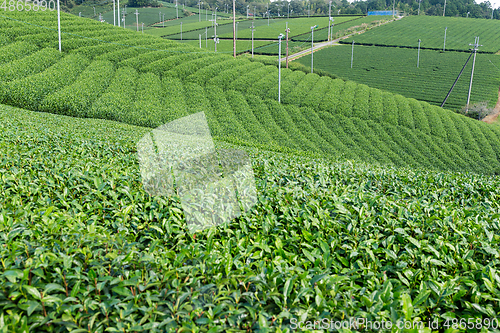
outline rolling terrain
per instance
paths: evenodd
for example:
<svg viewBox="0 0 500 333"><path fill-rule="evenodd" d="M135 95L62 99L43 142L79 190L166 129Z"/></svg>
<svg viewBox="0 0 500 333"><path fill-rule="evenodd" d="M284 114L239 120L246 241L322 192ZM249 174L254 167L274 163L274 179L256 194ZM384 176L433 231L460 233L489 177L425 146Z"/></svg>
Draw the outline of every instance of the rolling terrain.
<svg viewBox="0 0 500 333"><path fill-rule="evenodd" d="M476 323L493 332L500 312L500 230L499 219L500 127L478 122L430 104L350 81L282 68L281 103L278 103L277 67L246 58L201 51L196 47L65 14L61 15L62 53L57 52L56 13L11 13L0 16L0 165L0 332L124 332L227 331L290 332L294 322L326 319L338 321L361 317L371 321L412 322L438 322L441 328L453 328L461 317ZM251 157L257 191L257 204L241 216L224 225L193 233L188 232L179 196L149 196L143 189L137 156L137 141L153 128L203 110L217 147L244 149Z"/></svg>

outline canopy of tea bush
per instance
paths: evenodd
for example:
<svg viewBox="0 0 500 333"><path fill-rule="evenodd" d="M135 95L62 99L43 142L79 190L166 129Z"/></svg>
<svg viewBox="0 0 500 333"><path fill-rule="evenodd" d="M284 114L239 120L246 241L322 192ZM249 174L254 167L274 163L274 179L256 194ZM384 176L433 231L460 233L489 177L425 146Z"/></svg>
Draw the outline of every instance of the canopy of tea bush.
<svg viewBox="0 0 500 333"><path fill-rule="evenodd" d="M441 328L456 317L474 321L498 317L500 310L499 214L500 184L498 178L385 167L348 162L335 163L319 158L273 153L250 149L258 192L258 203L249 212L226 225L193 234L188 233L178 197L151 197L142 189L135 144L149 129L101 120L83 119L31 112L2 106L0 110L0 147L3 154L0 160L0 254L3 262L0 271L0 332L129 332L133 331L164 332L181 328L198 331L226 331L230 329L282 332L294 327L291 320L345 320L361 316L371 321L436 320Z"/></svg>

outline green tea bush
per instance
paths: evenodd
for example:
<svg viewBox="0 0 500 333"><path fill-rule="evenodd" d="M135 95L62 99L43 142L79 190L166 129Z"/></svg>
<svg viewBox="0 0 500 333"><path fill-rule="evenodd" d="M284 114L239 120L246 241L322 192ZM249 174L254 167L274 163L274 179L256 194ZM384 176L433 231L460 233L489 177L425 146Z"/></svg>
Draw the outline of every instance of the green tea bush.
<svg viewBox="0 0 500 333"><path fill-rule="evenodd" d="M369 152L365 151L364 147L360 147L356 141L349 134L344 131L344 122L342 121L344 117L341 118L339 115L333 115L330 113L325 111L321 111L317 114L324 122L326 126L339 140L347 149L351 154L364 161L370 161L375 162L372 158Z"/></svg>
<svg viewBox="0 0 500 333"><path fill-rule="evenodd" d="M381 141L383 145L393 153L386 153L386 154L396 166L405 166L409 165L416 166L421 166L412 157L410 153L401 146L394 140L391 137L386 131L382 125L376 121L370 120L365 122L370 128L371 131L376 134Z"/></svg>
<svg viewBox="0 0 500 333"><path fill-rule="evenodd" d="M384 95L382 91L380 90L371 88L370 90L369 101L369 111L370 113L369 118L372 119L377 122L383 122L384 116Z"/></svg>
<svg viewBox="0 0 500 333"><path fill-rule="evenodd" d="M455 114L449 114L460 136L466 150L471 150L475 151L479 153L480 149L476 143L470 131L469 123L467 122L472 121L467 118L463 116Z"/></svg>
<svg viewBox="0 0 500 333"><path fill-rule="evenodd" d="M30 54L37 51L37 47L33 44L26 42L22 41L20 42L16 42L8 44L4 46L0 47L0 64L4 64L12 61L17 60Z"/></svg>
<svg viewBox="0 0 500 333"><path fill-rule="evenodd" d="M319 106L322 101L329 92L331 88L330 87L333 81L331 78L322 76L318 80L318 81L314 87L314 89L310 90L304 97L302 101L302 106L310 107L314 109L319 109Z"/></svg>
<svg viewBox="0 0 500 333"><path fill-rule="evenodd" d="M39 48L51 47L53 44L54 40L57 40L58 36L56 31L46 32L44 29L43 31L35 34L33 34L18 36L15 40L20 42L22 41L35 45Z"/></svg>
<svg viewBox="0 0 500 333"><path fill-rule="evenodd" d="M111 44L106 43L102 44L89 46L86 46L72 50L68 53L77 53L83 55L92 60L98 58L98 60L110 60L108 59L99 59L98 57L103 55L107 55L116 51L122 51L125 47L121 45Z"/></svg>
<svg viewBox="0 0 500 333"><path fill-rule="evenodd" d="M383 99L384 109L383 118L382 118L384 122L394 125L398 125L398 107L394 95L390 93L384 92L383 95Z"/></svg>
<svg viewBox="0 0 500 333"><path fill-rule="evenodd" d="M359 84L356 88L354 96L354 101L352 109L352 115L350 116L356 117L367 120L367 119L371 119L370 108L370 89L367 85Z"/></svg>
<svg viewBox="0 0 500 333"><path fill-rule="evenodd" d="M278 69L271 69L263 76L257 79L248 86L244 91L252 95L255 95L261 98L265 99L268 94L276 97L276 101L278 98L278 86L277 82L278 74ZM282 78L284 79L291 71L287 70L282 72Z"/></svg>
<svg viewBox="0 0 500 333"><path fill-rule="evenodd" d="M223 90L217 87L206 87L204 91L200 86L197 95L206 100L203 104L207 105L205 111L210 110L210 112L215 118L220 127L218 136L228 136L242 139L248 141L252 141L257 135L253 127L257 127L258 124L242 117L247 114L246 110L233 109L226 99L226 95ZM192 87L198 85L190 83L186 85L186 90L195 91Z"/></svg>
<svg viewBox="0 0 500 333"><path fill-rule="evenodd" d="M121 61L118 64L119 67L125 66L128 67L132 67L138 70L144 66L153 62L173 55L174 54L161 50L159 51L152 51L137 55L138 56L131 57Z"/></svg>
<svg viewBox="0 0 500 333"><path fill-rule="evenodd" d="M326 125L324 122L312 108L308 107L301 107L300 111L303 115L304 118L308 119L311 125L317 132L335 151L335 156L339 159L343 158L352 160L354 159L358 159L357 155L347 148Z"/></svg>
<svg viewBox="0 0 500 333"><path fill-rule="evenodd" d="M323 96L319 105L319 110L322 111L332 113L339 113L338 106L340 102L340 98L344 91L344 87L346 84L342 79L333 80L329 79L330 81L328 88Z"/></svg>
<svg viewBox="0 0 500 333"><path fill-rule="evenodd" d="M102 60L111 61L117 64L130 58L132 58L144 53L148 52L150 51L138 48L123 48L117 48L116 50L104 53L100 55L95 55L95 60ZM95 46L96 47L103 46L106 44ZM130 66L123 65L123 67L128 67ZM79 48L74 51L78 52Z"/></svg>
<svg viewBox="0 0 500 333"><path fill-rule="evenodd" d="M208 64L208 65L189 75L185 80L191 82L204 86L213 78L219 77L221 73L229 68L233 68L249 64L249 60L240 58L235 59L233 58L229 58L220 62Z"/></svg>
<svg viewBox="0 0 500 333"><path fill-rule="evenodd" d="M319 149L324 153L329 155L336 156L340 155L324 138L320 136L316 130L309 121L302 113L302 109L294 105L284 105L285 108L299 131Z"/></svg>
<svg viewBox="0 0 500 333"><path fill-rule="evenodd" d="M115 76L106 90L92 105L92 106L88 113L88 117L113 120L125 122L128 120L128 113L132 110L136 94L135 86L136 86L138 75L136 70L130 67L122 67L117 70Z"/></svg>
<svg viewBox="0 0 500 333"><path fill-rule="evenodd" d="M421 102L423 110L427 117L430 128L430 134L438 137L447 138L446 133L441 120L439 113L443 111L439 108L426 103Z"/></svg>
<svg viewBox="0 0 500 333"><path fill-rule="evenodd" d="M237 79L242 75L261 68L265 66L259 62L249 62L245 64L235 64L235 66L226 69L219 73L218 75L208 79L208 84L220 87L224 90L227 90L232 85L233 81Z"/></svg>
<svg viewBox="0 0 500 333"><path fill-rule="evenodd" d="M168 53L164 52L164 56L160 59L152 62L145 62L143 66L140 67L142 72L149 72L154 73L162 77L173 68L188 61L197 59L204 56L202 53L191 54L189 53ZM174 76L173 74L169 76Z"/></svg>
<svg viewBox="0 0 500 333"><path fill-rule="evenodd" d="M173 120L167 112L167 104L165 96L166 92L158 75L151 73L144 73L139 76L138 82L136 84L136 98L131 110L127 115L127 123L142 126L155 128Z"/></svg>
<svg viewBox="0 0 500 333"><path fill-rule="evenodd" d="M320 78L320 75L314 74L308 74L303 77L299 82L293 82L291 86L291 90L286 93L287 94L282 95L282 99L283 103L296 105L301 106L308 95L312 93L316 89L316 85Z"/></svg>
<svg viewBox="0 0 500 333"><path fill-rule="evenodd" d="M57 62L61 58L61 54L58 50L46 48L31 54L25 57L14 60L2 67L0 67L0 81L6 82L26 77L43 71Z"/></svg>
<svg viewBox="0 0 500 333"><path fill-rule="evenodd" d="M94 61L82 72L75 82L64 88L46 96L38 108L41 111L54 113L78 117L87 117L90 108L93 102L97 100L106 89L113 78L115 70L113 63L106 61Z"/></svg>
<svg viewBox="0 0 500 333"><path fill-rule="evenodd" d="M407 98L406 98L401 95L395 95L394 97L396 103L398 107L398 122L399 126L404 126L410 129L414 129L415 127L414 121L412 113L412 110Z"/></svg>
<svg viewBox="0 0 500 333"><path fill-rule="evenodd" d="M238 76L235 80L228 84L227 89L234 90L242 92L246 92L255 82L272 71L277 73L277 68L274 66L270 66L260 67L259 67L249 72L244 72Z"/></svg>
<svg viewBox="0 0 500 333"><path fill-rule="evenodd" d="M184 85L179 79L166 77L162 81L163 87L165 95L165 100L166 112L171 120L173 120L189 115L186 104L185 97Z"/></svg>
<svg viewBox="0 0 500 333"><path fill-rule="evenodd" d="M167 71L162 74L164 76L170 76L179 78L183 80L188 76L194 73L200 69L213 63L221 62L225 60L229 57L224 55L207 54L202 53L198 56L191 55L190 60L181 62L174 67Z"/></svg>
<svg viewBox="0 0 500 333"><path fill-rule="evenodd" d="M5 103L18 106L31 110L38 110L39 105L46 96L64 87L77 79L78 76L87 66L89 62L87 58L76 54L66 56L54 65L42 72L28 77L9 82L5 87L9 93Z"/></svg>
<svg viewBox="0 0 500 333"><path fill-rule="evenodd" d="M270 135L265 131L266 125L263 125L256 117L252 111L246 100L244 95L241 92L231 91L232 90L225 92L225 97L231 109L232 109L231 113L235 114L240 123L252 136L256 142L261 143L272 143L272 139Z"/></svg>
<svg viewBox="0 0 500 333"><path fill-rule="evenodd" d="M281 93L282 98L289 96L293 89L297 87L307 75L304 72L298 71L291 71L290 69L282 68ZM276 78L274 78L274 85L268 91L266 95L267 98L278 100L278 89L276 83ZM307 87L307 91L312 87Z"/></svg>
<svg viewBox="0 0 500 333"><path fill-rule="evenodd" d="M281 127L295 143L297 145L302 149L308 152L319 152L319 148L304 135L297 127L290 116L286 109L284 105L278 103L278 101L270 100L266 100L268 103L268 107L271 114L273 118L277 125Z"/></svg>
<svg viewBox="0 0 500 333"><path fill-rule="evenodd" d="M262 100L260 97L248 94L246 94L245 97L250 109L254 116L260 123L269 135L279 146L286 147L293 149L299 149L299 148L284 130L279 126L277 124L272 116L267 104L267 101Z"/></svg>
<svg viewBox="0 0 500 333"><path fill-rule="evenodd" d="M410 98L408 100L414 121L415 129L422 131L423 133L430 134L431 130L429 126L428 119L425 113L424 112L422 103L414 99Z"/></svg>
<svg viewBox="0 0 500 333"><path fill-rule="evenodd" d="M335 113L337 113L347 117L352 117L354 112L353 113L353 108L355 104L355 97L356 91L358 84L352 81L347 81L344 88L342 92L339 96L337 108L335 109Z"/></svg>

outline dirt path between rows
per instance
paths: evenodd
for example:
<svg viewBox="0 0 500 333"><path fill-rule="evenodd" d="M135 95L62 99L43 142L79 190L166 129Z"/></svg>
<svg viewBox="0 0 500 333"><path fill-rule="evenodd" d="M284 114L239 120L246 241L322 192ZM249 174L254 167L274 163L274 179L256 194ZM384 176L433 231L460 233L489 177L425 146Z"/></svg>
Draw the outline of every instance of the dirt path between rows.
<svg viewBox="0 0 500 333"><path fill-rule="evenodd" d="M499 88L498 99L496 104L494 108L494 112L491 114L482 119L482 121L490 124L496 122L500 114L500 86Z"/></svg>

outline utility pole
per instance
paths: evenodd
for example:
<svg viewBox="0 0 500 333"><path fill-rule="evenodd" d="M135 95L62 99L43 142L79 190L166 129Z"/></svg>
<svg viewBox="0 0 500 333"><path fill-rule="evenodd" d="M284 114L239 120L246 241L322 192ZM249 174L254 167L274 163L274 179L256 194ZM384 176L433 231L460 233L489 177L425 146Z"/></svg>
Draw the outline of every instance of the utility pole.
<svg viewBox="0 0 500 333"><path fill-rule="evenodd" d="M316 27L319 27L316 25L311 27L311 73L313 73L313 32Z"/></svg>
<svg viewBox="0 0 500 333"><path fill-rule="evenodd" d="M281 88L281 41L283 37L283 34L280 34L279 37L279 77L278 94L278 101L280 104Z"/></svg>
<svg viewBox="0 0 500 333"><path fill-rule="evenodd" d="M239 22L236 22L236 41L238 38L237 39L238 30L238 26Z"/></svg>
<svg viewBox="0 0 500 333"><path fill-rule="evenodd" d="M352 43L352 47L351 62L351 70L353 66L353 57L354 43L354 39Z"/></svg>
<svg viewBox="0 0 500 333"><path fill-rule="evenodd" d="M418 15L420 15L420 12L421 0L419 0L419 6L418 11Z"/></svg>
<svg viewBox="0 0 500 333"><path fill-rule="evenodd" d="M446 0L444 0L444 5L443 14L443 18L445 16L446 4Z"/></svg>
<svg viewBox="0 0 500 333"><path fill-rule="evenodd" d="M102 22L102 16L100 12L99 15L99 22Z"/></svg>
<svg viewBox="0 0 500 333"><path fill-rule="evenodd" d="M288 21L287 24L286 22L287 26L287 27L285 31L286 33L286 68L288 68L288 59L289 53L288 40L288 36L290 29L288 27Z"/></svg>
<svg viewBox="0 0 500 333"><path fill-rule="evenodd" d="M163 14L163 19L162 24L163 22L163 27L164 29L165 20L165 16L164 18L165 14Z"/></svg>
<svg viewBox="0 0 500 333"><path fill-rule="evenodd" d="M198 3L199 9L199 22L201 22L201 6L202 2L200 2Z"/></svg>
<svg viewBox="0 0 500 333"><path fill-rule="evenodd" d="M492 10L491 19L493 19L493 14L494 10L492 6Z"/></svg>
<svg viewBox="0 0 500 333"><path fill-rule="evenodd" d="M136 9L135 13L136 17L136 21L137 29L136 31L138 32L138 17L139 13L137 9Z"/></svg>
<svg viewBox="0 0 500 333"><path fill-rule="evenodd" d="M143 32L144 23L142 23L142 24L142 34L144 31Z"/></svg>
<svg viewBox="0 0 500 333"><path fill-rule="evenodd" d="M393 20L395 16L395 0L393 0Z"/></svg>
<svg viewBox="0 0 500 333"><path fill-rule="evenodd" d="M252 53L252 59L254 56L254 31L255 31L254 27L254 23L252 20L252 26L249 28L251 28L252 38L252 50L251 55Z"/></svg>
<svg viewBox="0 0 500 333"><path fill-rule="evenodd" d="M289 20L290 10L290 1L288 1L288 18Z"/></svg>
<svg viewBox="0 0 500 333"><path fill-rule="evenodd" d="M115 0L113 0L113 25L116 26L116 13L115 4ZM81 17L81 12L80 15Z"/></svg>
<svg viewBox="0 0 500 333"><path fill-rule="evenodd" d="M59 0L57 0L57 13L58 31L58 37L59 49L60 53L62 52L61 41L61 35L60 18L60 5Z"/></svg>
<svg viewBox="0 0 500 333"><path fill-rule="evenodd" d="M117 13L118 23L118 27L120 27L120 2L121 1L117 0L117 7L118 11Z"/></svg>
<svg viewBox="0 0 500 333"><path fill-rule="evenodd" d="M233 57L236 58L236 29L235 12L235 0L233 0Z"/></svg>
<svg viewBox="0 0 500 333"><path fill-rule="evenodd" d="M330 17L330 21L332 22L331 26L331 30L330 35L333 42L333 33L334 21L333 17Z"/></svg>
<svg viewBox="0 0 500 333"><path fill-rule="evenodd" d="M256 12L256 6L254 6L253 19L254 20L255 20Z"/></svg>
<svg viewBox="0 0 500 333"><path fill-rule="evenodd" d="M477 51L479 46L483 46L478 44L479 40L479 37L475 37L475 41L474 44L468 44L474 47L473 48L472 50L474 54L473 61L471 76L468 94L466 109L465 113L469 112L468 111L470 100L471 91L473 79L475 65L476 55Z"/></svg>
<svg viewBox="0 0 500 333"><path fill-rule="evenodd" d="M247 9L246 16L247 20L249 17L249 5L247 5Z"/></svg>
<svg viewBox="0 0 500 333"><path fill-rule="evenodd" d="M447 28L446 26L445 29L444 38L443 53L445 50L446 36Z"/></svg>
<svg viewBox="0 0 500 333"><path fill-rule="evenodd" d="M269 4L267 4L267 9L268 23L268 27L269 25Z"/></svg>
<svg viewBox="0 0 500 333"><path fill-rule="evenodd" d="M175 3L176 11L176 16L178 20L178 4L177 0L176 1L176 5Z"/></svg>
<svg viewBox="0 0 500 333"><path fill-rule="evenodd" d="M417 68L419 68L419 63L420 49L421 39L419 39L418 42L418 51L417 64Z"/></svg>
<svg viewBox="0 0 500 333"><path fill-rule="evenodd" d="M467 12L467 17L465 18L469 18L468 17L470 13L471 12Z"/></svg>
<svg viewBox="0 0 500 333"><path fill-rule="evenodd" d="M206 39L206 49L208 49L208 27L206 27L206 33L205 31Z"/></svg>
<svg viewBox="0 0 500 333"><path fill-rule="evenodd" d="M95 18L96 14L95 6L93 8L94 12L94 16Z"/></svg>
<svg viewBox="0 0 500 333"><path fill-rule="evenodd" d="M331 7L332 1L329 1L329 18L328 33L328 41L330 41L330 29L331 17L332 19L331 14Z"/></svg>
<svg viewBox="0 0 500 333"><path fill-rule="evenodd" d="M159 13L159 18L160 22L162 17L161 16L161 10ZM136 9L136 11L137 11L137 10Z"/></svg>
<svg viewBox="0 0 500 333"><path fill-rule="evenodd" d="M126 26L126 20L125 22L126 18L126 15L127 14L123 13L123 26L125 30Z"/></svg>
<svg viewBox="0 0 500 333"><path fill-rule="evenodd" d="M199 34L199 47L201 50L202 45L201 47L201 34Z"/></svg>
<svg viewBox="0 0 500 333"><path fill-rule="evenodd" d="M180 39L182 42L182 22L180 22Z"/></svg>

